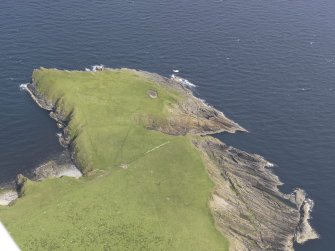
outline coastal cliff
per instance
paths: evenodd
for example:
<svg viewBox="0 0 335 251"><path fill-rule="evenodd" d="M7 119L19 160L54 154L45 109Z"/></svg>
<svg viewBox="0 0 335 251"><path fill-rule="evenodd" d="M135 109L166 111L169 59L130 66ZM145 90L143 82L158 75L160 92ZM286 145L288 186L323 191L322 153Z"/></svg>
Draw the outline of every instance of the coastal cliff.
<svg viewBox="0 0 335 251"><path fill-rule="evenodd" d="M218 229L224 234L234 240L230 250L293 250L293 242L302 243L308 240L318 238L318 235L308 222L313 203L310 199L306 198L306 193L301 189L297 189L290 194L285 194L279 191L278 187L282 184L279 179L270 169L273 165L257 154L250 154L232 147L227 146L218 139L209 136L192 139L193 143L201 153L210 176L216 186L209 203ZM246 130L225 117L223 113L195 98L190 91L182 89L186 96L190 95L186 102L178 107L179 111L194 115L198 120L206 117L212 124L211 128L206 124L198 123L196 128L177 116L176 120L186 127L179 131L180 124L170 131L184 133L206 135L224 132L246 131ZM155 82L164 83L159 77L154 76ZM165 84L171 86L171 80L165 79ZM160 128L158 130L168 133L170 132ZM188 117L184 113L181 117Z"/></svg>
<svg viewBox="0 0 335 251"><path fill-rule="evenodd" d="M167 203L175 200L175 210L185 207L192 212L190 220L203 219L203 226L210 224L206 216L192 210L207 204L214 219L216 229L222 234L221 239L228 238L230 250L293 250L293 242L302 243L309 239L317 238L317 234L308 223L309 213L312 203L301 188L290 194L284 194L277 188L282 184L270 168L272 166L261 156L244 152L226 145L217 139L208 135L225 132L247 131L222 113L194 96L192 92L175 78L169 79L153 73L127 69L102 69L90 72L49 70L42 68L34 72L32 82L26 89L41 108L49 111L51 116L63 130L59 138L62 145L68 149L75 164L86 177L82 178L117 176L119 171L135 171L135 168L150 168L150 175L160 174L149 182L156 185L149 190L158 191L148 193L147 184L144 190L148 195L148 200L156 200L156 204L164 200L164 217L171 212ZM199 236L199 240L183 239L184 233L172 238L168 229L158 237L164 245L167 237L171 238L170 243L177 237L186 244L175 246L175 250L202 250L206 247L212 250L225 249L225 245L209 226L204 228L200 235L196 229L199 225L188 225L185 221L183 227ZM214 189L201 173L204 167L214 184ZM119 83L132 83L131 88L126 90L120 89ZM86 79L93 82L89 85L80 88L80 82ZM150 239L147 245L153 250L158 247ZM93 90L103 88L97 95L98 99L93 99ZM66 89L77 90L69 98ZM171 180L176 187L170 183L164 188L165 179ZM115 81L115 85L109 86L109 81ZM145 159L154 155L154 159L149 161ZM162 221L159 211L157 221ZM137 209L142 205L134 202ZM144 184L147 178L141 175ZM70 79L69 83L64 84L65 79ZM179 213L178 217L187 217ZM155 170L161 166L166 168ZM202 200L198 205L195 201ZM78 106L84 106L81 111ZM102 113L98 116L92 113ZM143 167L140 161L145 161ZM111 188L116 188L112 182ZM173 156L173 160L166 157Z"/></svg>

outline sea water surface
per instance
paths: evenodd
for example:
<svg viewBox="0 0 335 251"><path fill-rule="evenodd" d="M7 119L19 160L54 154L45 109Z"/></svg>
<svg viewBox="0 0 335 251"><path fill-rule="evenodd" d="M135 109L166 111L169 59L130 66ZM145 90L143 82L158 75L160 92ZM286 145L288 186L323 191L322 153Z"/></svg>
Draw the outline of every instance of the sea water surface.
<svg viewBox="0 0 335 251"><path fill-rule="evenodd" d="M29 81L33 69L40 66L68 69L82 69L99 63L112 67L127 67L156 72L169 77L174 68L181 70L178 74L196 84L195 93L249 130L248 134L218 135L224 142L247 151L260 154L277 165L273 168L284 183L282 191L289 192L296 187L303 187L315 202L312 224L320 234L321 238L296 247L297 250L333 250L335 218L335 17L335 0L173 0L165 1L147 0L143 1L133 0L57 0L53 1L35 0L0 0L0 183L4 184L14 179L17 173L28 174L34 167L62 152L56 137L57 128L46 112L37 107L26 92L20 91L19 85Z"/></svg>

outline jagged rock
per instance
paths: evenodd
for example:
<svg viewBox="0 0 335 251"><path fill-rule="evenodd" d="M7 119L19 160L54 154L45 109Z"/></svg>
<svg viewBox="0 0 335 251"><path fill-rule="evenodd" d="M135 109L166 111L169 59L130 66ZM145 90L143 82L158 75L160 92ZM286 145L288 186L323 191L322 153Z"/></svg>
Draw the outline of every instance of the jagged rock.
<svg viewBox="0 0 335 251"><path fill-rule="evenodd" d="M12 190L7 190L3 191L0 191L0 206L9 206L15 202L15 201L18 197L18 193L16 191Z"/></svg>
<svg viewBox="0 0 335 251"><path fill-rule="evenodd" d="M65 151L56 159L48 161L42 164L34 170L35 179L38 180L43 180L47 178L55 178L65 176L69 177L78 178L82 176L82 173L77 169L75 165L72 164L69 153Z"/></svg>
<svg viewBox="0 0 335 251"><path fill-rule="evenodd" d="M209 203L218 229L232 241L231 250L241 251L246 250L293 250L293 241L301 243L309 239L319 238L317 234L308 222L313 200L306 199L306 193L301 189L297 189L291 194L282 194L277 187L283 184L270 168L271 164L262 157L256 154L250 154L232 147L227 146L216 138L208 137L195 137L194 144L201 152L206 166L211 177L215 184L215 190ZM161 122L151 118L148 124L151 128L168 134L177 135L183 134L204 135L224 132L247 131L227 118L219 111L193 96L192 92L172 79L169 80L158 75L145 72L140 72L162 85L171 86L187 98L182 102L171 108L171 117L166 121Z"/></svg>
<svg viewBox="0 0 335 251"><path fill-rule="evenodd" d="M188 133L200 135L212 134L216 133L225 132L247 131L246 130L228 118L221 112L205 103L204 101L194 96L191 90L188 89L175 80L166 78L156 74L143 71L137 71L133 70L136 74L140 74L148 78L158 84L179 92L185 98L180 102L170 107L171 116L166 120L160 121L156 118L149 117L143 118L149 129L156 130L173 135L184 135Z"/></svg>
<svg viewBox="0 0 335 251"><path fill-rule="evenodd" d="M33 99L41 108L49 111L53 110L53 106L52 102L44 98L42 94L40 94L36 88L36 85L34 84L28 84L26 89L29 93Z"/></svg>
<svg viewBox="0 0 335 251"><path fill-rule="evenodd" d="M316 233L308 223L309 216L304 215L303 211L309 215L309 211L304 208L310 205L311 200L307 199L304 191L300 189L295 190L292 194L284 194L279 191L278 186L282 184L278 178L268 167L268 162L258 155L247 153L232 147L227 146L218 140L211 137L194 140L194 144L203 154L203 158L211 178L215 184L215 190L210 201L210 206L218 229L223 233L229 236L233 241L232 250L293 250L293 240L300 242L309 239L314 239L318 237Z"/></svg>

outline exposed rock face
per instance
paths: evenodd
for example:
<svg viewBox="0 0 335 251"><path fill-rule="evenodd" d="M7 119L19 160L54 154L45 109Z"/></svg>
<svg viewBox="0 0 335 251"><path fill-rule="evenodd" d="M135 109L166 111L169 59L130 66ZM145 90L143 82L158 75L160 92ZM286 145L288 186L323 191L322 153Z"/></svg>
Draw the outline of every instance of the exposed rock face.
<svg viewBox="0 0 335 251"><path fill-rule="evenodd" d="M29 93L33 100L43 109L49 111L49 116L56 121L58 128L62 129L62 133L57 134L59 142L64 148L71 148L71 144L70 137L68 132L67 123L68 118L61 111L57 110L56 104L49 100L39 93L34 82L32 78L32 82L28 84L26 89ZM75 161L77 160L74 157L75 154L73 149L69 149L69 152L72 154L71 159L76 165L69 165L70 160L65 164L60 164L53 161L48 162L39 167L35 170L35 174L37 179L44 179L47 177L57 177L66 176L78 178L83 175L79 170L81 165ZM79 167L79 169L76 168Z"/></svg>
<svg viewBox="0 0 335 251"><path fill-rule="evenodd" d="M13 203L18 197L18 195L16 191L12 190L6 190L8 191L4 191L0 192L0 206L8 206L12 204L10 203Z"/></svg>
<svg viewBox="0 0 335 251"><path fill-rule="evenodd" d="M65 176L77 178L81 177L82 173L77 169L75 165L71 164L71 159L69 153L65 152L56 160L51 160L44 163L35 169L34 172L35 178L40 181L49 177L60 177ZM27 85L27 90L30 94L36 103L43 109L50 111L49 116L57 122L58 128L63 129L62 133L57 134L60 143L64 148L68 148L70 145L70 138L68 134L68 130L66 126L67 118L60 112L56 110L55 104L54 104L39 93L34 82Z"/></svg>
<svg viewBox="0 0 335 251"><path fill-rule="evenodd" d="M34 172L35 177L37 180L41 180L52 177L56 178L64 176L76 178L82 177L82 173L71 163L71 160L68 152L65 151L56 159L48 161L44 163L35 169Z"/></svg>
<svg viewBox="0 0 335 251"><path fill-rule="evenodd" d="M165 121L158 121L153 118L146 118L147 127L150 129L156 130L173 135L184 135L188 133L199 135L214 134L214 133L227 132L233 133L237 131L246 131L246 130L228 118L221 112L205 103L204 101L194 96L192 92L177 81L173 79L168 79L156 74L142 71L134 71L135 73L140 74L150 79L159 84L177 91L181 93L184 98L183 101L174 105L169 108L172 115Z"/></svg>
<svg viewBox="0 0 335 251"><path fill-rule="evenodd" d="M16 190L18 195L18 197L22 197L24 195L25 191L25 186L28 179L24 176L22 174L18 174L15 181Z"/></svg>
<svg viewBox="0 0 335 251"><path fill-rule="evenodd" d="M239 251L248 250L293 250L294 241L302 243L310 239L318 238L317 234L308 222L313 204L312 200L306 198L305 192L301 189L297 189L291 194L284 194L279 191L278 186L282 185L278 177L268 168L272 165L259 155L252 154L227 146L219 140L209 136L201 137L194 136L193 144L200 150L211 178L215 184L215 189L209 203L218 229L231 240L231 250ZM237 124L225 117L223 113L208 105L201 100L193 96L192 92L173 79L167 79L155 74L140 72L162 85L170 86L182 93L186 98L184 102L170 108L172 116L164 123L153 120L148 123L152 129L174 135L190 134L195 135L205 135L226 132L247 131Z"/></svg>
<svg viewBox="0 0 335 251"><path fill-rule="evenodd" d="M231 250L293 250L293 240L299 242L318 237L316 233L308 223L309 213L305 208L310 206L311 200L307 199L303 190L298 189L289 195L281 193L278 188L281 183L278 178L268 167L269 163L260 156L255 154L250 154L228 146L217 140L211 137L205 137L194 141L195 146L203 153L203 157L208 169L210 175L216 186L210 201L210 206L219 230L228 235L235 241Z"/></svg>
<svg viewBox="0 0 335 251"><path fill-rule="evenodd" d="M157 130L171 135L185 135L189 133L199 135L204 135L218 133L226 131L227 132L245 131L244 129L224 116L224 114L211 107L205 103L198 99L194 97L188 97L184 102L176 104L170 108L170 112L174 115L164 121L160 121L154 118L146 118L145 122L148 128L153 130Z"/></svg>
<svg viewBox="0 0 335 251"><path fill-rule="evenodd" d="M50 111L52 111L54 106L53 105L53 104L42 96L36 89L36 88L35 84L28 84L26 89L29 93L34 101L43 109Z"/></svg>
<svg viewBox="0 0 335 251"><path fill-rule="evenodd" d="M40 181L49 178L57 178L65 176L69 177L78 178L82 176L82 173L73 165L70 157L69 152L65 151L55 159L46 162L41 165L34 170L31 179ZM15 186L13 188L11 184L8 189L0 189L0 206L10 206L14 204L17 198L19 198L25 195L26 185L28 178L21 174L18 174L13 185Z"/></svg>

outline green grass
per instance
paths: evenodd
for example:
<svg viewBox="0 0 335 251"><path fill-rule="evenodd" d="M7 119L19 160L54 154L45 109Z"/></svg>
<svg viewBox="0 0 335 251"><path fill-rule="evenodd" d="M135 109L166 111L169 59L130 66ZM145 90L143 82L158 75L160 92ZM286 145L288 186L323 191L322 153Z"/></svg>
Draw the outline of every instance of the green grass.
<svg viewBox="0 0 335 251"><path fill-rule="evenodd" d="M63 71L42 69L34 72L33 77L37 83L39 91L57 103L58 108L70 117L70 132L76 147L78 160L85 171L96 170L95 174L77 180L69 178L51 179L41 182L28 182L25 196L18 200L14 206L0 209L0 218L23 250L195 250L228 250L228 241L216 230L208 205L208 201L213 185L208 176L199 153L192 145L188 136L170 136L159 132L146 129L142 118L150 117L164 120L168 115L168 106L183 99L178 93L153 83L129 70L91 72ZM149 88L158 91L159 98L153 100L146 95ZM128 164L128 169L120 168L121 164Z"/></svg>

